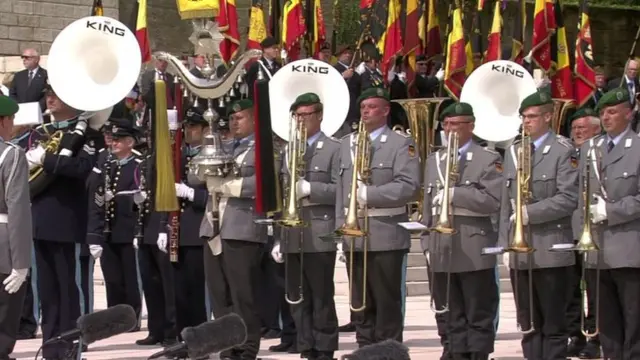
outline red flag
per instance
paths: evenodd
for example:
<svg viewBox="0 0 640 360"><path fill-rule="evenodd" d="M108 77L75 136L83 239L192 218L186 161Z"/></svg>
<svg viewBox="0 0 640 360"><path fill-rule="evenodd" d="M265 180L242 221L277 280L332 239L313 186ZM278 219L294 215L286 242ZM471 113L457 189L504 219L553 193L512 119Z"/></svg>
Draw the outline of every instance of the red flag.
<svg viewBox="0 0 640 360"><path fill-rule="evenodd" d="M393 61L397 56L401 54L403 46L402 39L402 33L400 17L401 17L401 5L400 0L389 0L386 26L386 30L383 36L378 43L378 49L382 55L381 69L385 79L389 71L393 65Z"/></svg>
<svg viewBox="0 0 640 360"><path fill-rule="evenodd" d="M405 55L408 61L408 65L406 69L407 81L408 85L412 83L415 77L416 65L416 57L420 49L419 24L418 15L419 17L419 0L407 0L405 10L405 19L404 44L403 46Z"/></svg>
<svg viewBox="0 0 640 360"><path fill-rule="evenodd" d="M448 37L446 63L444 81L444 87L451 97L457 100L460 96L462 88L466 79L467 56L462 21L462 12L460 8L456 8L452 14L452 29Z"/></svg>
<svg viewBox="0 0 640 360"><path fill-rule="evenodd" d="M148 63L151 59L151 53L150 46L147 29L147 0L138 0L133 13L135 17L135 35L137 40L139 44L140 49L142 58L142 63Z"/></svg>
<svg viewBox="0 0 640 360"><path fill-rule="evenodd" d="M253 0L251 9L250 9L248 38L247 47L249 49L261 49L261 43L267 36L267 30L264 18L263 4L263 0Z"/></svg>
<svg viewBox="0 0 640 360"><path fill-rule="evenodd" d="M553 0L536 0L535 4L533 26L532 53L532 59L537 65L537 66L547 73L551 70L551 52L550 39L552 34L556 28L554 9L554 4Z"/></svg>
<svg viewBox="0 0 640 360"><path fill-rule="evenodd" d="M230 61L234 58L240 45L240 39L238 27L238 18L235 0L219 0L219 12L217 18L219 29L222 34L225 38L220 45L220 54L225 65L228 65Z"/></svg>
<svg viewBox="0 0 640 360"><path fill-rule="evenodd" d="M426 42L424 45L424 54L429 62L436 56L442 54L443 50L439 25L439 20L436 6L437 2L436 0L428 0L429 2L427 14L426 37Z"/></svg>
<svg viewBox="0 0 640 360"><path fill-rule="evenodd" d="M556 31L551 38L551 70L550 74L552 94L553 98L566 99L573 99L573 94L572 73L570 65L569 52L561 5L560 0L556 0L555 6L555 22L557 27Z"/></svg>
<svg viewBox="0 0 640 360"><path fill-rule="evenodd" d="M300 41L304 36L306 32L305 22L302 5L300 0L288 0L285 4L283 14L282 37L283 48L288 52L287 58L291 61L297 60L300 55Z"/></svg>
<svg viewBox="0 0 640 360"><path fill-rule="evenodd" d="M574 80L574 97L579 106L583 106L593 95L596 89L595 80L595 66L593 58L593 48L591 34L590 21L588 5L588 0L583 0L580 9L580 16L578 24L578 28L579 32L576 41L575 59Z"/></svg>
<svg viewBox="0 0 640 360"><path fill-rule="evenodd" d="M487 48L484 59L484 63L492 61L499 60L502 58L501 41L501 30L502 26L501 9L501 3L498 1L496 1L495 6L491 30L488 36L488 41Z"/></svg>

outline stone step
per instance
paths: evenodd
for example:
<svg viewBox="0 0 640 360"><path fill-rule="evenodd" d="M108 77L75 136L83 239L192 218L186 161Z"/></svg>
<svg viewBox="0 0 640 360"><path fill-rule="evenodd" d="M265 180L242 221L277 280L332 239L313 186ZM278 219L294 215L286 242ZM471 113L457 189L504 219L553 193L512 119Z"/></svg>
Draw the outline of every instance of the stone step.
<svg viewBox="0 0 640 360"><path fill-rule="evenodd" d="M414 282L407 282L406 286L407 292L407 296L425 296L430 294L429 289L429 285L427 281L418 281ZM499 288L501 293L512 293L512 288L511 283L509 279L500 279ZM338 294L336 291L336 295Z"/></svg>

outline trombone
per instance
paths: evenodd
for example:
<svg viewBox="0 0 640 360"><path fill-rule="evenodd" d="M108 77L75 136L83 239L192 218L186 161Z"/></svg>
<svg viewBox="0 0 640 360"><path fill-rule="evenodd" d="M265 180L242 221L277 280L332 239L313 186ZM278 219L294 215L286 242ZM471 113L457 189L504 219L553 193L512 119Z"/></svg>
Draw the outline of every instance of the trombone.
<svg viewBox="0 0 640 360"><path fill-rule="evenodd" d="M450 132L448 136L447 146L445 152L446 156L445 175L443 187L440 189L443 193L440 206L440 211L435 226L429 230L443 235L452 235L457 232L453 227L452 215L450 203L450 189L454 186L459 174L458 163L459 141L459 137L458 133ZM451 278L452 245L448 248L448 268L447 273L445 303L442 309L438 309L433 295L431 297L430 306L432 311L437 314L442 314L449 311L449 305ZM430 293L433 294L435 278L433 269L430 284Z"/></svg>
<svg viewBox="0 0 640 360"><path fill-rule="evenodd" d="M523 222L523 214L522 207L530 201L532 195L530 189L531 185L532 159L532 142L530 136L523 123L521 133L521 145L517 151L517 160L516 179L515 183L517 187L516 192L515 208L514 210L515 216L513 234L513 239L505 251L520 254L526 254L528 262L529 314L530 325L528 330L522 330L521 324L518 324L518 331L523 334L529 334L535 331L533 317L533 289L531 253L535 251L526 240L530 237L530 229ZM514 292L516 299L516 304L518 304L519 284L517 273L514 279Z"/></svg>
<svg viewBox="0 0 640 360"><path fill-rule="evenodd" d="M355 148L353 154L353 168L349 196L349 203L344 223L341 227L334 231L334 236L339 237L348 237L350 241L349 264L349 272L351 276L349 291L349 304L351 311L356 312L363 311L366 307L367 254L369 225L368 208L366 204L362 207L363 225L361 228L358 221L358 208L357 197L358 183L369 184L370 174L371 144L368 131L364 128L364 122L361 120L358 126L358 131L355 135ZM353 292L352 285L353 281L354 255L355 239L359 237L363 238L363 277L362 300L361 306L357 308L353 306Z"/></svg>
<svg viewBox="0 0 640 360"><path fill-rule="evenodd" d="M293 114L289 122L289 141L286 153L286 160L290 175L288 183L288 189L285 201L285 208L280 219L276 222L284 227L289 229L300 228L299 246L300 264L299 280L298 287L299 295L297 300L293 300L289 297L288 288L288 262L285 258L285 282L285 299L289 304L294 305L304 302L303 289L304 274L303 269L304 254L303 247L303 228L305 225L302 219L300 202L297 196L297 190L296 181L298 177L304 178L305 169L304 156L306 152L307 138L307 130L303 121L298 121ZM285 244L288 236L288 229L283 232Z"/></svg>

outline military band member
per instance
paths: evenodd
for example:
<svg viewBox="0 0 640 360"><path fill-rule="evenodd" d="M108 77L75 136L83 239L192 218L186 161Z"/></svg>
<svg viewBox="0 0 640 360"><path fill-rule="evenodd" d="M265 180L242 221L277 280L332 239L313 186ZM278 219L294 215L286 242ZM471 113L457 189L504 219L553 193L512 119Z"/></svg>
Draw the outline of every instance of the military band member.
<svg viewBox="0 0 640 360"><path fill-rule="evenodd" d="M574 149L569 140L552 132L550 126L552 121L554 105L549 93L538 91L523 100L519 109L525 129L529 132L533 147L531 151L531 201L522 208L522 222L530 236L527 241L536 251L531 254L504 254L505 262L509 261L511 280L518 281L518 292L515 296L516 300L518 323L523 331L528 330L532 322L535 330L531 333L523 335L522 344L524 357L530 359L566 359L568 337L566 327L566 295L569 284L571 268L575 263L575 256L571 253L548 251L554 244L572 243L571 217L577 205L577 162ZM505 154L504 174L506 182L502 192L499 243L506 247L513 237L514 207L518 186L516 182L517 156L520 146L517 142ZM532 305L529 301L529 265L532 269ZM530 307L533 307L533 319L529 319Z"/></svg>
<svg viewBox="0 0 640 360"><path fill-rule="evenodd" d="M356 318L356 337L359 347L389 339L402 341L403 324L401 284L403 269L403 260L410 247L410 233L397 225L408 218L406 204L417 199L420 186L420 176L419 161L413 140L397 133L388 128L387 119L390 109L389 93L385 90L380 88L370 88L362 93L359 99L361 117L371 142L371 148L364 151L371 151L370 170L370 184L358 184L357 199L359 207L368 206L369 224L366 284L363 284L363 238L356 238L354 242L354 271L350 276L353 307L362 306L362 289L366 288L366 307ZM341 226L345 220L345 210L348 206L353 166L352 154L355 150L353 143L355 134L343 137L340 152L340 176L336 197L336 225ZM349 254L351 240L344 238L344 252Z"/></svg>
<svg viewBox="0 0 640 360"><path fill-rule="evenodd" d="M93 170L100 172L101 178L94 184L98 187L93 189L89 192L93 199L90 205L87 241L90 245L90 250L94 257L101 257L101 266L105 281L107 303L109 307L121 304L131 305L139 318L141 308L141 295L138 288L136 253L133 244L138 209L134 202L133 193L138 187L135 180L138 165L142 160L132 152L135 141L136 133L130 121L127 127L124 123L112 126L112 139L111 150L112 158L106 160L101 169Z"/></svg>
<svg viewBox="0 0 640 360"><path fill-rule="evenodd" d="M75 244L85 242L87 227L87 210L88 200L85 190L86 180L95 165L96 157L95 145L103 142L98 132L87 126L84 136L72 135L78 121L78 111L65 104L49 86L46 90L46 103L55 122L39 126L31 132L31 148L26 155L30 169L41 165L45 176L54 178L39 194L32 196L32 213L34 225L34 243L38 281L38 291L41 304L43 342L61 334L76 327L76 321L80 314L79 292L75 280L76 265ZM42 144L36 144L40 140L45 140L57 130L61 130L69 139L77 139L78 152L69 157L69 150L59 154L47 152ZM71 345L63 342L43 347L43 356L48 359L64 358ZM60 146L66 145L64 140Z"/></svg>
<svg viewBox="0 0 640 360"><path fill-rule="evenodd" d="M640 212L636 205L639 199L638 178L640 171L640 139L630 128L632 109L629 92L625 88L608 91L598 102L600 117L606 134L593 139L582 146L581 157L581 169L586 165L588 149L594 147L600 159L595 165L592 160L591 183L591 196L594 200L589 211L593 225L593 234L601 251L587 255L587 288L595 289L599 285L599 307L600 336L604 358L611 359L633 359L640 358L640 327L638 301L640 297L640 246L637 239L640 234ZM599 266L600 270L598 285L596 270ZM580 176L584 176L581 170Z"/></svg>
<svg viewBox="0 0 640 360"><path fill-rule="evenodd" d="M206 214L203 220L199 234L209 241L205 254L206 279L212 301L214 317L220 317L232 312L241 316L247 327L247 340L242 346L221 353L221 359L255 360L260 347L260 320L257 308L255 288L259 274L259 267L263 251L263 247L267 240L266 229L262 226L253 224L256 217L254 210L256 190L254 134L253 102L247 98L235 102L228 109L230 124L230 132L234 135L233 154L236 164L235 172L218 185L220 230L214 229L212 219ZM207 211L211 211L209 204Z"/></svg>
<svg viewBox="0 0 640 360"><path fill-rule="evenodd" d="M318 238L335 230L335 200L339 169L339 156L340 144L338 140L328 136L321 131L321 123L323 119L323 105L316 93L306 93L297 97L291 108L297 121L303 123L307 132L307 140L305 154L302 159L305 163L304 178L297 179L297 172L293 169L293 183L287 161L288 157L282 154L281 172L288 186L296 186L297 194L302 206L301 212L303 221L308 225L302 229L281 227L281 240L274 245L273 258L279 262L288 261L286 278L288 282L285 287L287 295L292 302L300 299L299 286L303 286L302 292L303 302L291 306L297 332L297 349L305 358L331 360L338 347L338 323L334 299L334 274L336 255L336 243ZM300 284L300 276L303 272L303 284Z"/></svg>
<svg viewBox="0 0 640 360"><path fill-rule="evenodd" d="M569 297L567 313L569 340L567 356L588 359L600 358L600 342L598 336L587 340L582 333L581 316L583 297L581 287L583 258L582 254L576 253L576 261L569 291ZM589 107L584 107L577 110L569 119L571 123L571 135L578 158L580 155L580 148L586 141L601 134L601 123L595 110ZM586 326L592 333L595 328L595 296L594 289L590 287L587 290L587 312L585 320ZM579 207L574 213L574 241L577 241L578 237L582 230L579 218L583 211Z"/></svg>
<svg viewBox="0 0 640 360"><path fill-rule="evenodd" d="M206 184L201 182L193 175L189 175L189 162L200 152L204 133L208 131L209 125L197 108L191 108L186 112L184 131L186 145L182 150L182 171L176 184L176 192L179 199L181 210L179 221L180 230L179 239L178 263L173 263L174 271L176 302L176 328L178 335L184 327L195 326L207 321L205 301L205 274L203 260L203 242L199 235L199 230L204 214L209 194L206 188ZM159 249L167 252L166 244L159 244L164 246Z"/></svg>
<svg viewBox="0 0 640 360"><path fill-rule="evenodd" d="M0 280L2 284L0 288L0 360L9 360L15 345L21 314L21 310L27 288L31 285L26 279L31 266L32 240L32 221L30 207L28 175L28 167L24 151L18 146L5 141L11 134L14 116L19 109L18 104L7 96L0 95L0 152L0 171L2 178L0 185L0 191L2 195L0 203L0 221L3 225L3 230L0 234Z"/></svg>
<svg viewBox="0 0 640 360"><path fill-rule="evenodd" d="M482 147L472 139L475 119L471 105L464 103L451 103L440 115L446 135L457 133L459 139L458 160L459 178L448 191L442 187L447 176L446 169L447 155L440 150L429 157L425 168L424 224L430 228L437 226L445 192L449 191L449 203L452 208L452 227L457 231L454 235L432 232L422 237L423 250L428 254L434 278L433 296L439 297L439 309L448 302L447 331L453 359L486 360L494 350L495 335L493 322L498 310L498 291L495 279L496 258L481 255L483 247L495 246L497 237L490 218L499 213L503 182L501 157L497 152ZM450 272L450 294L447 299L447 283Z"/></svg>

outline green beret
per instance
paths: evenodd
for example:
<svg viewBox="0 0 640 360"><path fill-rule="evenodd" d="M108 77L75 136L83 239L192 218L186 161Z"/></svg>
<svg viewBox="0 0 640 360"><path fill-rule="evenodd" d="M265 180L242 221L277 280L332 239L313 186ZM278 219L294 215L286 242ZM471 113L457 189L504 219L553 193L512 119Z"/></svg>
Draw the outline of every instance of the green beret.
<svg viewBox="0 0 640 360"><path fill-rule="evenodd" d="M319 97L317 94L309 92L298 96L290 108L290 111L295 111L298 107L310 105L319 103L321 102Z"/></svg>
<svg viewBox="0 0 640 360"><path fill-rule="evenodd" d="M548 92L542 91L536 91L536 92L528 96L522 101L520 106L519 113L522 114L524 110L530 107L552 104L553 102L552 96Z"/></svg>
<svg viewBox="0 0 640 360"><path fill-rule="evenodd" d="M10 97L6 96L0 95L0 116L11 116L18 112L19 108L18 104L12 99Z"/></svg>
<svg viewBox="0 0 640 360"><path fill-rule="evenodd" d="M625 102L630 103L630 95L627 89L623 88L617 88L604 94L600 99L597 104L596 108L598 111L603 109L607 107L614 106Z"/></svg>
<svg viewBox="0 0 640 360"><path fill-rule="evenodd" d="M571 122L577 119L589 116L593 116L597 117L598 113L593 109L589 107L584 107L580 108L576 111L574 113L569 119L570 123Z"/></svg>
<svg viewBox="0 0 640 360"><path fill-rule="evenodd" d="M461 102L460 103L454 102L445 108L440 114L440 120L444 120L448 117L465 116L469 116L474 117L473 109L471 105L467 103Z"/></svg>
<svg viewBox="0 0 640 360"><path fill-rule="evenodd" d="M233 114L253 107L253 102L249 99L243 99L233 102L227 109L227 116L229 116Z"/></svg>
<svg viewBox="0 0 640 360"><path fill-rule="evenodd" d="M390 96L388 91L383 88L374 87L366 90L361 93L357 100L358 104L359 104L364 100L372 98L381 98L390 101Z"/></svg>

